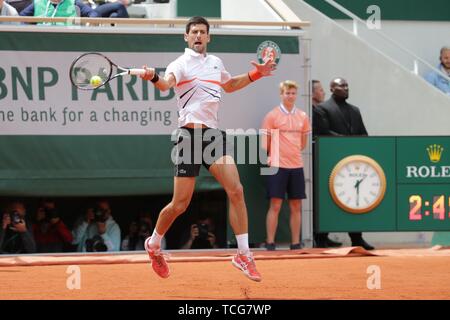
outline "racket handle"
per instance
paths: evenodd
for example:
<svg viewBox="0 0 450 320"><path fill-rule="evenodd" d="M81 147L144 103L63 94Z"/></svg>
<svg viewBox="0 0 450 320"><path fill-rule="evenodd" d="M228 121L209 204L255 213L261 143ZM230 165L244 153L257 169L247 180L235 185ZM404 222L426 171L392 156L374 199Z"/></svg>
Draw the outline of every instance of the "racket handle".
<svg viewBox="0 0 450 320"><path fill-rule="evenodd" d="M134 69L129 69L129 74L132 75L143 75L147 72L146 71L145 69L141 69L133 68Z"/></svg>

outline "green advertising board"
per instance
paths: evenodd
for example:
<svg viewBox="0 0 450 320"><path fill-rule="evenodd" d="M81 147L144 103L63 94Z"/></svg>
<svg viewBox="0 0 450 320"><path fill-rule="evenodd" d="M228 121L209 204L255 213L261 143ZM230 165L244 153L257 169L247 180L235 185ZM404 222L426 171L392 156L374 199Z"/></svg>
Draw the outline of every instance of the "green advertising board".
<svg viewBox="0 0 450 320"><path fill-rule="evenodd" d="M316 178L315 193L315 208L318 232L383 231L439 231L450 230L450 159L445 150L450 150L450 137L320 137L317 142L315 157Z"/></svg>

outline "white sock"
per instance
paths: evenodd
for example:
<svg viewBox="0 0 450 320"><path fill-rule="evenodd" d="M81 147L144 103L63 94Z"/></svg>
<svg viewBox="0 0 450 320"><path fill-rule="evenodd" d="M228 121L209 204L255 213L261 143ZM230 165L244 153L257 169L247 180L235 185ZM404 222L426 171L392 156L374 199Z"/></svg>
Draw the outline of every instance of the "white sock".
<svg viewBox="0 0 450 320"><path fill-rule="evenodd" d="M240 254L246 254L250 251L249 247L248 238L248 233L246 233L244 234L236 235L237 242L238 246L238 250Z"/></svg>
<svg viewBox="0 0 450 320"><path fill-rule="evenodd" d="M151 245L155 245L159 247L161 246L161 241L163 237L163 235L159 235L156 230L156 228L155 228L151 237L150 238L149 244Z"/></svg>

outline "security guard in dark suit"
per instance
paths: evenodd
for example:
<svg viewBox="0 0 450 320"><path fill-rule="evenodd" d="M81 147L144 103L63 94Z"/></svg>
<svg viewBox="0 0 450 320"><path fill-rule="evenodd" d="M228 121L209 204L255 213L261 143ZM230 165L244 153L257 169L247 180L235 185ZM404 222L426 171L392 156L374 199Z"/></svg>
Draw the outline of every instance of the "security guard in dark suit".
<svg viewBox="0 0 450 320"><path fill-rule="evenodd" d="M330 84L330 89L332 93L331 98L315 107L315 111L313 115L313 125L318 135L322 135L349 136L354 135L367 136L368 134L363 122L363 120L359 108L346 102L349 96L349 89L347 81L342 78L334 78ZM351 232L349 235L352 242L352 246L361 246L367 250L371 250L375 248L367 243L362 237L362 232Z"/></svg>

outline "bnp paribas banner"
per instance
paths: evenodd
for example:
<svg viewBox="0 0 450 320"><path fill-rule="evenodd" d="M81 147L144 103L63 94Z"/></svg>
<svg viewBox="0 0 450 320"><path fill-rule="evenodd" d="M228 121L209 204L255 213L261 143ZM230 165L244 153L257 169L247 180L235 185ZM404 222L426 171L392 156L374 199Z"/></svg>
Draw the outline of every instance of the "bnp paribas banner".
<svg viewBox="0 0 450 320"><path fill-rule="evenodd" d="M72 86L69 77L69 66L81 54L87 52L102 52L117 64L126 67L140 67L144 65L156 67L162 75L168 64L183 53L186 44L183 39L183 30L179 29L169 33L150 34L139 32L119 33L71 31L57 32L43 28L33 28L32 32L0 31L0 135L127 135L170 134L177 126L177 113L176 98L173 90L162 92L155 89L151 83L134 76L119 77L94 91L81 91ZM215 34L212 29L212 38L208 48L209 52L222 58L226 69L233 75L248 72L252 67L249 61L261 59L268 54L274 54L279 66L274 76L262 79L241 91L231 94L223 93L219 121L222 129L258 129L265 114L279 103L278 82L288 79L296 80L301 86L301 92L307 92L300 37L291 33L271 35L269 31L261 35L252 35L240 33L226 34ZM305 105L300 99L299 106L304 109Z"/></svg>

